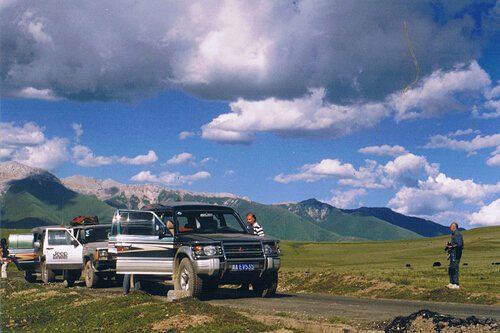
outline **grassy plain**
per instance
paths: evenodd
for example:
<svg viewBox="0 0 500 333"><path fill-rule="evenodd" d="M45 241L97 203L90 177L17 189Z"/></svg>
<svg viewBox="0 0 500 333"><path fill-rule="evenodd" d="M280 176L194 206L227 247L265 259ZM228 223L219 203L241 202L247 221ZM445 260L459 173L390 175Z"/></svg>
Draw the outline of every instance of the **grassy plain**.
<svg viewBox="0 0 500 333"><path fill-rule="evenodd" d="M280 287L289 291L321 292L368 297L398 298L466 303L491 304L500 304L500 226L473 229L462 232L465 244L460 269L460 290L449 290L443 287L449 283L447 271L447 253L443 250L450 236L412 240L381 242L327 243L282 242L282 267L280 277ZM442 266L434 266L438 261Z"/></svg>

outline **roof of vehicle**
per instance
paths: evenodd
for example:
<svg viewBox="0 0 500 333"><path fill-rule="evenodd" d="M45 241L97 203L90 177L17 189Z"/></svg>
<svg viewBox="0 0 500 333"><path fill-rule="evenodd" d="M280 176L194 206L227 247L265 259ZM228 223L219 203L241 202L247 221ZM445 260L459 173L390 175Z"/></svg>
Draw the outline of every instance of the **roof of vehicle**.
<svg viewBox="0 0 500 333"><path fill-rule="evenodd" d="M55 225L48 225L44 226L41 226L35 227L31 229L31 233L38 233L42 232L46 229L48 228L55 229L59 228L62 229L68 229L68 227L67 226Z"/></svg>
<svg viewBox="0 0 500 333"><path fill-rule="evenodd" d="M172 202L164 202L160 204L151 204L143 206L140 210L159 211L166 209L188 209L205 208L209 209L228 210L233 210L231 207L211 204L205 203L185 201L174 201Z"/></svg>
<svg viewBox="0 0 500 333"><path fill-rule="evenodd" d="M111 228L112 224L96 224L92 225L81 225L68 227L71 229L80 229L97 228Z"/></svg>

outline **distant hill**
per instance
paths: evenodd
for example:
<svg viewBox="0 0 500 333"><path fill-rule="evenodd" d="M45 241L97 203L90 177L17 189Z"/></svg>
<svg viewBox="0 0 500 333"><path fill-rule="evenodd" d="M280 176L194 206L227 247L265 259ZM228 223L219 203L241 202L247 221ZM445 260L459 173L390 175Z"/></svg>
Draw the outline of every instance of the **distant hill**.
<svg viewBox="0 0 500 333"><path fill-rule="evenodd" d="M350 214L327 204L314 199L310 199L299 203L289 203L275 205L290 211L297 215L314 223L323 229L342 235L350 237L359 237L370 240L393 240L422 238L422 235L395 225L374 216L357 214Z"/></svg>
<svg viewBox="0 0 500 333"><path fill-rule="evenodd" d="M14 162L2 163L2 183L1 212L1 228L18 228L29 229L37 226L46 225L63 224L68 225L72 218L82 215L98 216L102 220L111 221L114 208L97 199L77 193L65 187L55 175L42 169L30 168Z"/></svg>
<svg viewBox="0 0 500 333"><path fill-rule="evenodd" d="M1 227L6 228L29 228L40 225L57 224L68 224L72 218L82 215L98 216L101 221L109 221L116 208L138 209L146 204L177 200L202 202L233 207L244 217L248 212L253 212L264 229L266 235L284 240L336 242L350 241L411 239L449 234L447 228L430 221L402 215L385 208L362 208L354 210L341 210L313 199L295 203L265 205L227 193L203 193L181 190L174 190L151 184L139 185L125 185L112 180L98 180L92 177L74 176L61 180L48 171L37 168L31 168L15 162L1 163L2 177L0 184L1 196Z"/></svg>

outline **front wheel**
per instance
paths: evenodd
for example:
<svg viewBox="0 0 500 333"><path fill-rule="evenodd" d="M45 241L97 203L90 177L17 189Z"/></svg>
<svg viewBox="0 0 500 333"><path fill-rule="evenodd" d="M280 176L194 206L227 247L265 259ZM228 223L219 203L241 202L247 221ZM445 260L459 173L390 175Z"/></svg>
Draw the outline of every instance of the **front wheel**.
<svg viewBox="0 0 500 333"><path fill-rule="evenodd" d="M252 284L253 294L258 297L272 297L276 293L278 282L278 271L270 274L264 275Z"/></svg>
<svg viewBox="0 0 500 333"><path fill-rule="evenodd" d="M192 264L189 258L183 258L181 262L178 269L177 276L174 286L175 290L181 290L188 291L191 297L196 297L201 296L203 289L203 281L195 272Z"/></svg>
<svg viewBox="0 0 500 333"><path fill-rule="evenodd" d="M91 261L89 260L88 260L85 265L85 282L87 287L90 288L94 288L98 285L99 281L99 278L95 272Z"/></svg>

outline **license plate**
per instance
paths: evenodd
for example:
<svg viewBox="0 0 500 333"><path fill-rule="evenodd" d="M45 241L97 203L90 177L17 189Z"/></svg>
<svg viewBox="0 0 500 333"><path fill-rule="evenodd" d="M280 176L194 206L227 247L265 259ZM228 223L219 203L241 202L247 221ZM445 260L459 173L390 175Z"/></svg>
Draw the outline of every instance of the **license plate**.
<svg viewBox="0 0 500 333"><path fill-rule="evenodd" d="M254 270L254 264L233 264L232 266L232 270L237 271L243 271Z"/></svg>

